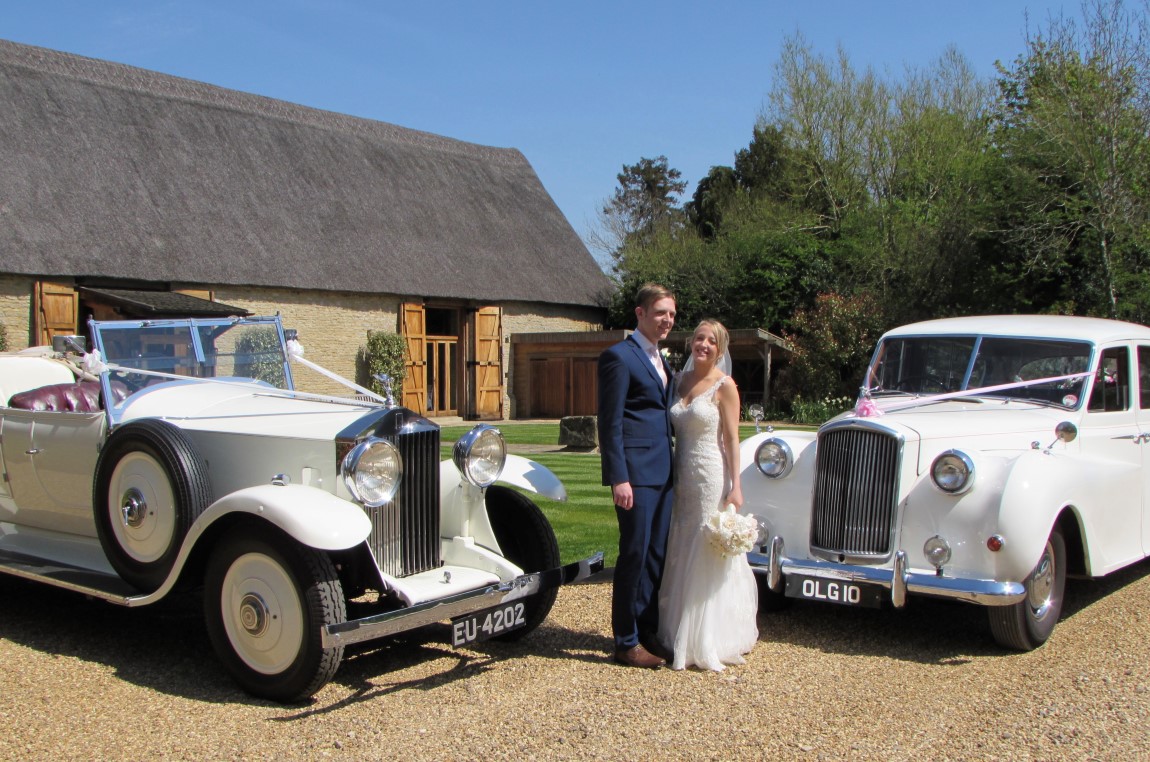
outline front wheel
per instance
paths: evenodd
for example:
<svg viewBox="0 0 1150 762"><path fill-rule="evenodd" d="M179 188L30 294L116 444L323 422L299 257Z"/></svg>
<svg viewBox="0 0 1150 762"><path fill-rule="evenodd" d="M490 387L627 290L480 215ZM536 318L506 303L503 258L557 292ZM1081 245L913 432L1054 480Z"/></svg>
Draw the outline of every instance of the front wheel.
<svg viewBox="0 0 1150 762"><path fill-rule="evenodd" d="M343 656L343 647L322 648L321 628L346 620L346 606L337 572L328 556L275 533L257 536L248 532L226 540L211 556L205 578L205 615L209 635L217 655L242 688L253 695L281 702L296 702L313 695L333 677Z"/></svg>
<svg viewBox="0 0 1150 762"><path fill-rule="evenodd" d="M1055 527L1047 541L1042 554L1034 569L1024 582L1026 597L1021 602L1008 606L996 606L988 609L990 626L995 640L1004 647L1019 650L1033 650L1047 641L1060 617L1063 603L1066 573L1066 551L1065 542L1059 529Z"/></svg>
<svg viewBox="0 0 1150 762"><path fill-rule="evenodd" d="M560 554L554 531L540 508L528 498L510 488L493 486L486 490L486 506L491 526L504 557L529 573L557 568L560 564ZM499 640L513 641L522 638L540 625L553 607L558 591L557 587L551 587L525 599L525 613L526 625L498 637Z"/></svg>

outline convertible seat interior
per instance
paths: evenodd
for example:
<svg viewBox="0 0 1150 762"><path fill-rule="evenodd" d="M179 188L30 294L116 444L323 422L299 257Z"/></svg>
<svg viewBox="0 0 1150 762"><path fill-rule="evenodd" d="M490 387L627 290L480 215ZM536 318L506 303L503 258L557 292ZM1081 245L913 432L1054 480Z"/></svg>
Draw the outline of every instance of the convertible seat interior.
<svg viewBox="0 0 1150 762"><path fill-rule="evenodd" d="M101 410L101 388L98 382L86 381L47 385L13 395L9 401L9 407L33 411L79 412L97 412ZM116 398L115 402L122 401L126 395L126 388L118 384L113 384L113 393Z"/></svg>

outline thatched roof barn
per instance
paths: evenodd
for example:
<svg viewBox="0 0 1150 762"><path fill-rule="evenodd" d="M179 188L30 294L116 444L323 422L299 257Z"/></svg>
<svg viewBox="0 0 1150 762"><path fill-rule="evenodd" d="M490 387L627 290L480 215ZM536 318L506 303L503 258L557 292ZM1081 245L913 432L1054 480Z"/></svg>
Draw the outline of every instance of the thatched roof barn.
<svg viewBox="0 0 1150 762"><path fill-rule="evenodd" d="M434 414L485 417L513 413L514 402L506 395L509 335L517 331L594 330L602 322L604 298L612 287L519 150L476 145L380 122L329 112L104 61L0 40L0 320L12 345L41 342L55 333L82 331L87 317L190 314L206 299L203 311L279 312L305 335L325 340L319 355L347 375L355 374L354 354L370 330L400 331L408 341L410 372L403 399ZM182 293L186 299L152 297L155 292Z"/></svg>
<svg viewBox="0 0 1150 762"><path fill-rule="evenodd" d="M31 275L60 274L206 283L594 305L609 284L520 151L475 145L375 121L318 110L113 63L0 41L0 245L4 271Z"/></svg>

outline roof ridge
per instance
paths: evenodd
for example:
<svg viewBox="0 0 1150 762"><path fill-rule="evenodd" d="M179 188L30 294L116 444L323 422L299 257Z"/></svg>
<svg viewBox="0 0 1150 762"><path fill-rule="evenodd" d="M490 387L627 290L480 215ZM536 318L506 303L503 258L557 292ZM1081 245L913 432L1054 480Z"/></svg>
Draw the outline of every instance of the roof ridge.
<svg viewBox="0 0 1150 762"><path fill-rule="evenodd" d="M129 65L0 39L0 62L44 73L67 77L107 87L263 116L377 140L396 142L511 164L524 163L526 159L518 149L487 146L446 137L377 120L330 111Z"/></svg>

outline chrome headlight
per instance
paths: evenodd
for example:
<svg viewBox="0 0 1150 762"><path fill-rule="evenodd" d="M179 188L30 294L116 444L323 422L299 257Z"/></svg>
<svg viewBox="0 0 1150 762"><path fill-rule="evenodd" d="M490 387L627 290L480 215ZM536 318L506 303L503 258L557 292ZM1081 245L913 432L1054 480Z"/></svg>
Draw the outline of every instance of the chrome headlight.
<svg viewBox="0 0 1150 762"><path fill-rule="evenodd" d="M756 466L767 477L773 479L783 478L789 473L793 465L793 456L792 451L785 441L773 438L769 438L760 444L755 455Z"/></svg>
<svg viewBox="0 0 1150 762"><path fill-rule="evenodd" d="M355 500L371 507L383 505L393 498L400 482L402 471L402 459L398 450L390 441L374 438L368 438L354 447L345 457L340 468L346 485Z"/></svg>
<svg viewBox="0 0 1150 762"><path fill-rule="evenodd" d="M959 450L948 450L935 458L931 467L931 478L936 487L949 494L961 494L970 489L973 484L975 471L973 462L969 456Z"/></svg>
<svg viewBox="0 0 1150 762"><path fill-rule="evenodd" d="M472 485L484 488L494 483L502 471L506 460L506 447L504 439L500 431L490 425L482 424L477 426L456 442L453 451L453 462L457 468Z"/></svg>

